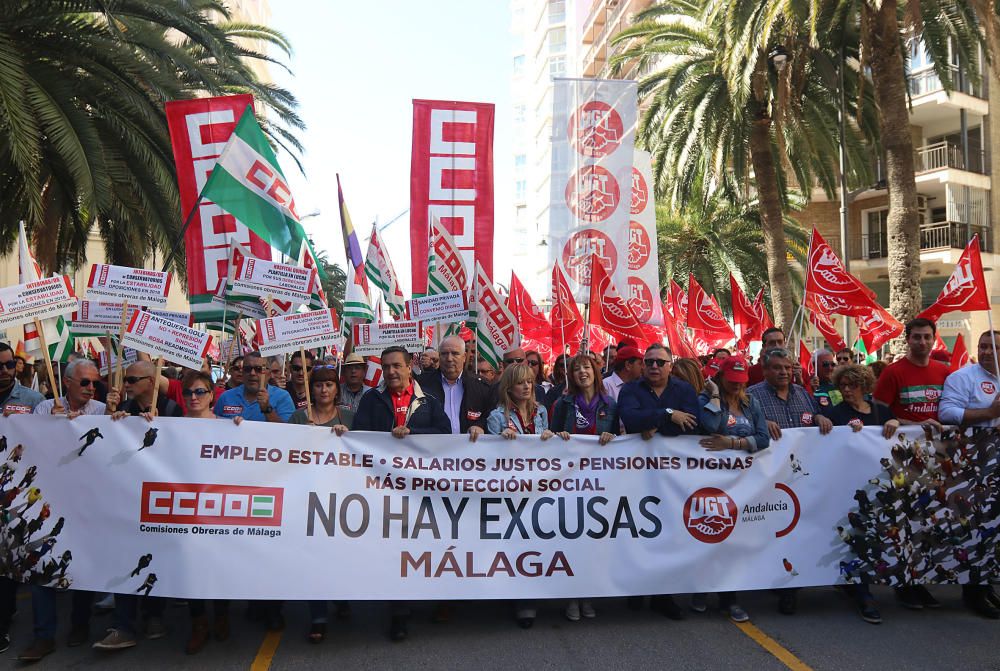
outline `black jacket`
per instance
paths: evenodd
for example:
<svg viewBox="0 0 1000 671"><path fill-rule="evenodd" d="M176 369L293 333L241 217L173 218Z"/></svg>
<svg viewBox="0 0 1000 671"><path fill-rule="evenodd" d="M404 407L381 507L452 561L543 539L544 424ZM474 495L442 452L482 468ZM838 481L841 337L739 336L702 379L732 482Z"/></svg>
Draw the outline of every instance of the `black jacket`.
<svg viewBox="0 0 1000 671"><path fill-rule="evenodd" d="M451 434L451 422L446 415L440 402L432 396L425 394L418 381L413 380L413 395L408 411L406 425L413 434ZM389 390L385 389L373 389L364 395L361 400L354 418L353 430L391 432L395 425L395 414Z"/></svg>
<svg viewBox="0 0 1000 671"><path fill-rule="evenodd" d="M488 385L477 377L463 372L460 378L463 386L463 393L460 408L460 433L467 433L472 426L477 426L486 431L486 423L489 412L495 407L490 405L490 389ZM445 402L444 385L441 373L435 370L424 373L417 377L418 382L424 393L438 400L443 407Z"/></svg>

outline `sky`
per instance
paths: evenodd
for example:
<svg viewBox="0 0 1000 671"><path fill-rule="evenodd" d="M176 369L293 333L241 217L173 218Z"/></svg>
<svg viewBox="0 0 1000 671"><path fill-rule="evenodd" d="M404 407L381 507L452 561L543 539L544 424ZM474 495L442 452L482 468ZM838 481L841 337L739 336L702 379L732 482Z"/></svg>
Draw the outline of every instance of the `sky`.
<svg viewBox="0 0 1000 671"><path fill-rule="evenodd" d="M405 292L410 293L410 258L408 209L413 98L495 103L496 107L494 149L496 277L509 275L506 232L512 220L513 171L511 91L512 43L509 4L504 0L384 0L378 3L319 0L271 0L271 26L283 32L292 42L291 77L272 66L272 77L297 95L306 130L298 134L305 148L302 177L291 158L278 156L290 184L301 217L318 210L321 214L302 221L319 250L325 249L330 260L345 266L335 175L339 172L346 203L364 252L373 220L381 226L402 215L382 233Z"/></svg>

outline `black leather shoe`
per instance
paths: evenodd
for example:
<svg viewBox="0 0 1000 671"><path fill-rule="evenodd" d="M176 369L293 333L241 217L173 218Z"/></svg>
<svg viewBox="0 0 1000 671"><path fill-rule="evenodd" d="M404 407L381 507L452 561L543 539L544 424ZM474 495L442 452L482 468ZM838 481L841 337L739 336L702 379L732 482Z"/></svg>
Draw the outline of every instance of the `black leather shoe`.
<svg viewBox="0 0 1000 671"><path fill-rule="evenodd" d="M964 603L970 610L983 617L989 619L1000 619L1000 610L992 605L984 592L979 592L962 598Z"/></svg>
<svg viewBox="0 0 1000 671"><path fill-rule="evenodd" d="M389 635L390 640L394 642L403 642L408 636L407 620L403 617L393 617L390 624Z"/></svg>
<svg viewBox="0 0 1000 671"><path fill-rule="evenodd" d="M651 598L651 609L670 619L677 621L685 619L683 611L670 595L661 595Z"/></svg>

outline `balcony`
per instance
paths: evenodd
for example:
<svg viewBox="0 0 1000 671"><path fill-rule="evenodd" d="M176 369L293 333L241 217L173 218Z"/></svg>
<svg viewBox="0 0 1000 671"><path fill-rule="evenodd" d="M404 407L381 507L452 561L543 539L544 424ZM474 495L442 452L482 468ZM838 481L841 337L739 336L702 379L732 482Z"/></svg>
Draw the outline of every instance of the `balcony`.
<svg viewBox="0 0 1000 671"><path fill-rule="evenodd" d="M978 233L982 252L993 252L992 229L988 226L976 226L953 222L921 224L920 248L921 252L937 251L948 249L964 249L971 236ZM869 260L888 258L888 237L884 232L863 234L850 240L850 259L855 260Z"/></svg>
<svg viewBox="0 0 1000 671"><path fill-rule="evenodd" d="M936 72L932 68L915 74L911 74L909 78L909 91L913 98L945 90ZM986 99L982 84L975 86L967 79L959 84L957 67L950 67L953 87L952 93L962 93L980 99Z"/></svg>
<svg viewBox="0 0 1000 671"><path fill-rule="evenodd" d="M985 159L983 150L970 147L968 162L963 154L961 147L949 142L940 142L923 146L915 149L916 155L916 173L921 173L950 168L985 174Z"/></svg>

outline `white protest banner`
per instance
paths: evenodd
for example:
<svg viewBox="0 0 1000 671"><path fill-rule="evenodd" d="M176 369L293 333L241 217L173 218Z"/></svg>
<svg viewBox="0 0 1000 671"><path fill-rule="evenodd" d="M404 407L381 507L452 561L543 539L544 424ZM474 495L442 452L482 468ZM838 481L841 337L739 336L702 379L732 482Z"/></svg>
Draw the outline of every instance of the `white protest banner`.
<svg viewBox="0 0 1000 671"><path fill-rule="evenodd" d="M77 302L68 277L63 275L0 288L0 329L31 323L37 319L43 319L71 314L76 308Z"/></svg>
<svg viewBox="0 0 1000 671"><path fill-rule="evenodd" d="M995 431L959 448L957 442L929 444L919 426L902 432L902 439L883 440L880 427L839 427L825 437L813 429L790 429L760 453L704 451L696 437L620 437L603 448L593 436L574 436L568 441L482 436L471 449L467 437L350 432L341 437L323 427L176 418L139 418L16 416L0 422L12 482L28 481L0 501L3 569L22 581L91 591L202 599L545 599L805 587L866 580L874 583L980 581L996 577L997 490L978 484L984 473L995 473L1000 439ZM35 487L43 493L49 516L39 519L40 501L31 504ZM943 479L944 498L921 483ZM935 559L902 549L920 543Z"/></svg>
<svg viewBox="0 0 1000 671"><path fill-rule="evenodd" d="M89 278L86 295L89 300L98 299L107 299L125 301L142 305L154 305L162 307L167 306L171 276L169 272L102 264L93 264Z"/></svg>
<svg viewBox="0 0 1000 671"><path fill-rule="evenodd" d="M104 335L109 332L117 334L120 327L123 305L122 301L95 301L79 299L77 310L73 313L70 329L74 335ZM184 326L190 325L190 314L185 312L170 311L145 308L147 312ZM139 305L129 305L127 313L126 321L131 320L134 313L141 309Z"/></svg>
<svg viewBox="0 0 1000 671"><path fill-rule="evenodd" d="M340 340L339 326L334 309L316 310L271 318L257 321L258 349L264 356L293 351L298 351L300 347L308 349L333 345Z"/></svg>
<svg viewBox="0 0 1000 671"><path fill-rule="evenodd" d="M204 358L207 354L212 339L209 334L152 314L145 311L139 311L131 317L122 342L136 349L154 356L163 356L166 360L181 363L190 368L200 370Z"/></svg>
<svg viewBox="0 0 1000 671"><path fill-rule="evenodd" d="M116 352L111 352L110 365L107 351L99 351L98 367L100 376L105 376L117 367L118 358ZM124 348L122 359L123 367L127 366L138 361L138 352L131 348Z"/></svg>
<svg viewBox="0 0 1000 671"><path fill-rule="evenodd" d="M631 196L634 136L637 118L636 81L597 79L571 79L555 78L554 83L552 109L552 140L549 225L549 265L560 264L576 300L585 303L588 299L593 255L616 280L620 266L627 263Z"/></svg>
<svg viewBox="0 0 1000 671"><path fill-rule="evenodd" d="M418 297L406 302L410 319L422 321L426 324L433 323L445 323L461 321L468 319L469 313L468 297L466 291L460 290L446 293Z"/></svg>
<svg viewBox="0 0 1000 671"><path fill-rule="evenodd" d="M234 259L234 270L232 288L235 291L266 298L283 299L298 304L309 302L314 286L319 283L315 268L308 268L268 261L242 255Z"/></svg>
<svg viewBox="0 0 1000 671"><path fill-rule="evenodd" d="M404 321L357 324L353 324L353 338L354 352L362 356L378 356L386 348L392 345L401 345L410 352L421 352L424 348L424 342L421 322L410 320Z"/></svg>

